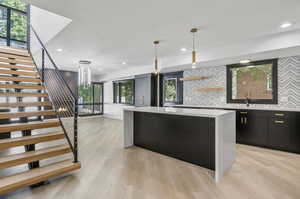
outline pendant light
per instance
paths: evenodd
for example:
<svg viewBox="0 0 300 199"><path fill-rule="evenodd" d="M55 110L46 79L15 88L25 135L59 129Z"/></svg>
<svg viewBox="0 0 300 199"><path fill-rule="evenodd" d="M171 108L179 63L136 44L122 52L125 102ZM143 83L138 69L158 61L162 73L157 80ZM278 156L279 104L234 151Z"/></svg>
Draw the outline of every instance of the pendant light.
<svg viewBox="0 0 300 199"><path fill-rule="evenodd" d="M154 73L157 77L157 104L156 102L158 108L160 105L160 76L158 66L158 58L157 47L160 42L157 40L153 42L154 46L155 54L155 62Z"/></svg>
<svg viewBox="0 0 300 199"><path fill-rule="evenodd" d="M80 60L79 63L79 69L78 76L79 82L79 86L83 86L85 88L89 87L91 84L91 71L90 67L91 61L84 60Z"/></svg>
<svg viewBox="0 0 300 199"><path fill-rule="evenodd" d="M198 29L196 28L192 28L190 32L192 33L193 37L193 44L192 59L192 68L195 69L196 67L196 62L197 64L196 58L195 43L195 34L197 33Z"/></svg>
<svg viewBox="0 0 300 199"><path fill-rule="evenodd" d="M157 76L159 72L158 69L158 60L157 51L157 47L159 43L159 41L157 40L152 43L154 43L155 57L155 68L154 72Z"/></svg>

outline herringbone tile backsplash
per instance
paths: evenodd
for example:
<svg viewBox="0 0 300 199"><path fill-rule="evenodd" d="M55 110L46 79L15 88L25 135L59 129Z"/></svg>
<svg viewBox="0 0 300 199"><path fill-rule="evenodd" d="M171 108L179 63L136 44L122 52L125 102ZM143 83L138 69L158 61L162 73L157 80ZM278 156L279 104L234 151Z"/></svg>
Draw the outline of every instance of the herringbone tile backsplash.
<svg viewBox="0 0 300 199"><path fill-rule="evenodd" d="M210 78L205 80L193 81L184 81L184 104L189 105L217 106L223 106L228 105L226 101L226 66L219 66L217 67L206 67L193 70L188 70L184 71L184 77L197 76L209 76ZM300 108L300 56L295 56L291 57L280 58L278 61L278 105L259 105L261 104L250 105L253 107L272 107L295 108ZM220 87L225 88L225 91L209 92L201 92L197 91L197 88L209 88ZM234 106L243 106L245 105L234 104Z"/></svg>

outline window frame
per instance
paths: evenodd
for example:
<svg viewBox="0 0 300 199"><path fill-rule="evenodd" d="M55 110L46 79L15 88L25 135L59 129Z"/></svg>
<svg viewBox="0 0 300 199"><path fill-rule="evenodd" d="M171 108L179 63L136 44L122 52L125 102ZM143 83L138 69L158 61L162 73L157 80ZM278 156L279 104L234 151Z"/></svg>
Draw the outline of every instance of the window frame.
<svg viewBox="0 0 300 199"><path fill-rule="evenodd" d="M113 84L113 103L116 104L130 105L134 105L135 103L135 79L127 79L125 80L114 81ZM130 82L131 81L133 85L132 92L132 96L133 98L132 103L125 103L121 102L121 86L122 84ZM117 89L118 96L114 96L116 95L115 85L118 85L118 91Z"/></svg>
<svg viewBox="0 0 300 199"><path fill-rule="evenodd" d="M250 66L254 66L266 64L272 64L272 95L273 95L272 99L249 99L249 103L254 104L278 104L278 59L269 59L267 60L255 61L245 64L240 64L242 63L227 65L226 67L227 87L226 85L227 91L227 103L233 103L246 104L248 100L244 99L232 99L232 74L231 69L236 68L238 68Z"/></svg>
<svg viewBox="0 0 300 199"><path fill-rule="evenodd" d="M27 48L28 32L28 24L26 27L26 33L27 31L26 40L24 41L20 40L11 38L11 30L12 26L11 21L12 23L11 18L12 12L14 12L27 17L27 24L28 22L28 15L26 11L21 10L11 7L1 4L0 3L0 7L6 9L7 18L6 21L6 37L0 36L1 39L5 39L6 40L6 44L7 46L11 46L11 41L19 42L24 44L25 48Z"/></svg>
<svg viewBox="0 0 300 199"><path fill-rule="evenodd" d="M181 78L183 78L183 71L179 71L177 72L161 73L160 75L159 92L159 102L160 106L172 105L179 104L183 104L183 81L181 81ZM175 102L166 102L165 99L164 95L165 91L164 90L165 86L164 85L165 79L170 79L172 78L176 78L177 80L176 89L177 101Z"/></svg>

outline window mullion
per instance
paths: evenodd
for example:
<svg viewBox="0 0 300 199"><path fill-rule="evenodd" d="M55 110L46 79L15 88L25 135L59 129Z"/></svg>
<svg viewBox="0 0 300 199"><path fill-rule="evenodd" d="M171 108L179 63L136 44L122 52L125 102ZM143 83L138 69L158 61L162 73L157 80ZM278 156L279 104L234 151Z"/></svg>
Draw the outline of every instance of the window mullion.
<svg viewBox="0 0 300 199"><path fill-rule="evenodd" d="M11 32L11 9L7 9L7 27L6 31L7 41L7 46L10 46Z"/></svg>

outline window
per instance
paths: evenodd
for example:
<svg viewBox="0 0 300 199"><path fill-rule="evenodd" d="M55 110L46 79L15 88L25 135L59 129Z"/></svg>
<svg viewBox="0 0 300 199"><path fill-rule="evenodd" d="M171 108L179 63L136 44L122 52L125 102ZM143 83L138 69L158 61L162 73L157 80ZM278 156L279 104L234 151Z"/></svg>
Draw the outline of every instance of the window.
<svg viewBox="0 0 300 199"><path fill-rule="evenodd" d="M164 102L169 103L173 103L177 102L177 78L172 78L168 79L165 79L164 82Z"/></svg>
<svg viewBox="0 0 300 199"><path fill-rule="evenodd" d="M93 83L89 86L87 87L81 86L80 85L78 89L79 97L78 103L79 107L79 115L81 116L96 115L103 114L103 85L102 83L92 82Z"/></svg>
<svg viewBox="0 0 300 199"><path fill-rule="evenodd" d="M165 73L161 74L162 82L161 80L160 86L160 90L162 91L160 95L161 102L160 103L161 105L168 104L182 104L183 102L183 81L179 80L182 78L183 78L183 71L178 71L180 72L175 72Z"/></svg>
<svg viewBox="0 0 300 199"><path fill-rule="evenodd" d="M26 4L21 0L0 0L0 44L10 46L17 48L26 48L27 34L27 15L25 11L26 9Z"/></svg>
<svg viewBox="0 0 300 199"><path fill-rule="evenodd" d="M113 90L114 94L113 98L114 103L128 104L133 105L134 103L134 80L125 80L123 81L114 82L113 85Z"/></svg>
<svg viewBox="0 0 300 199"><path fill-rule="evenodd" d="M227 103L246 103L247 98L250 103L265 104L277 104L278 98L277 94L278 90L277 85L277 59L271 60L258 61L247 64L236 64L227 66Z"/></svg>

